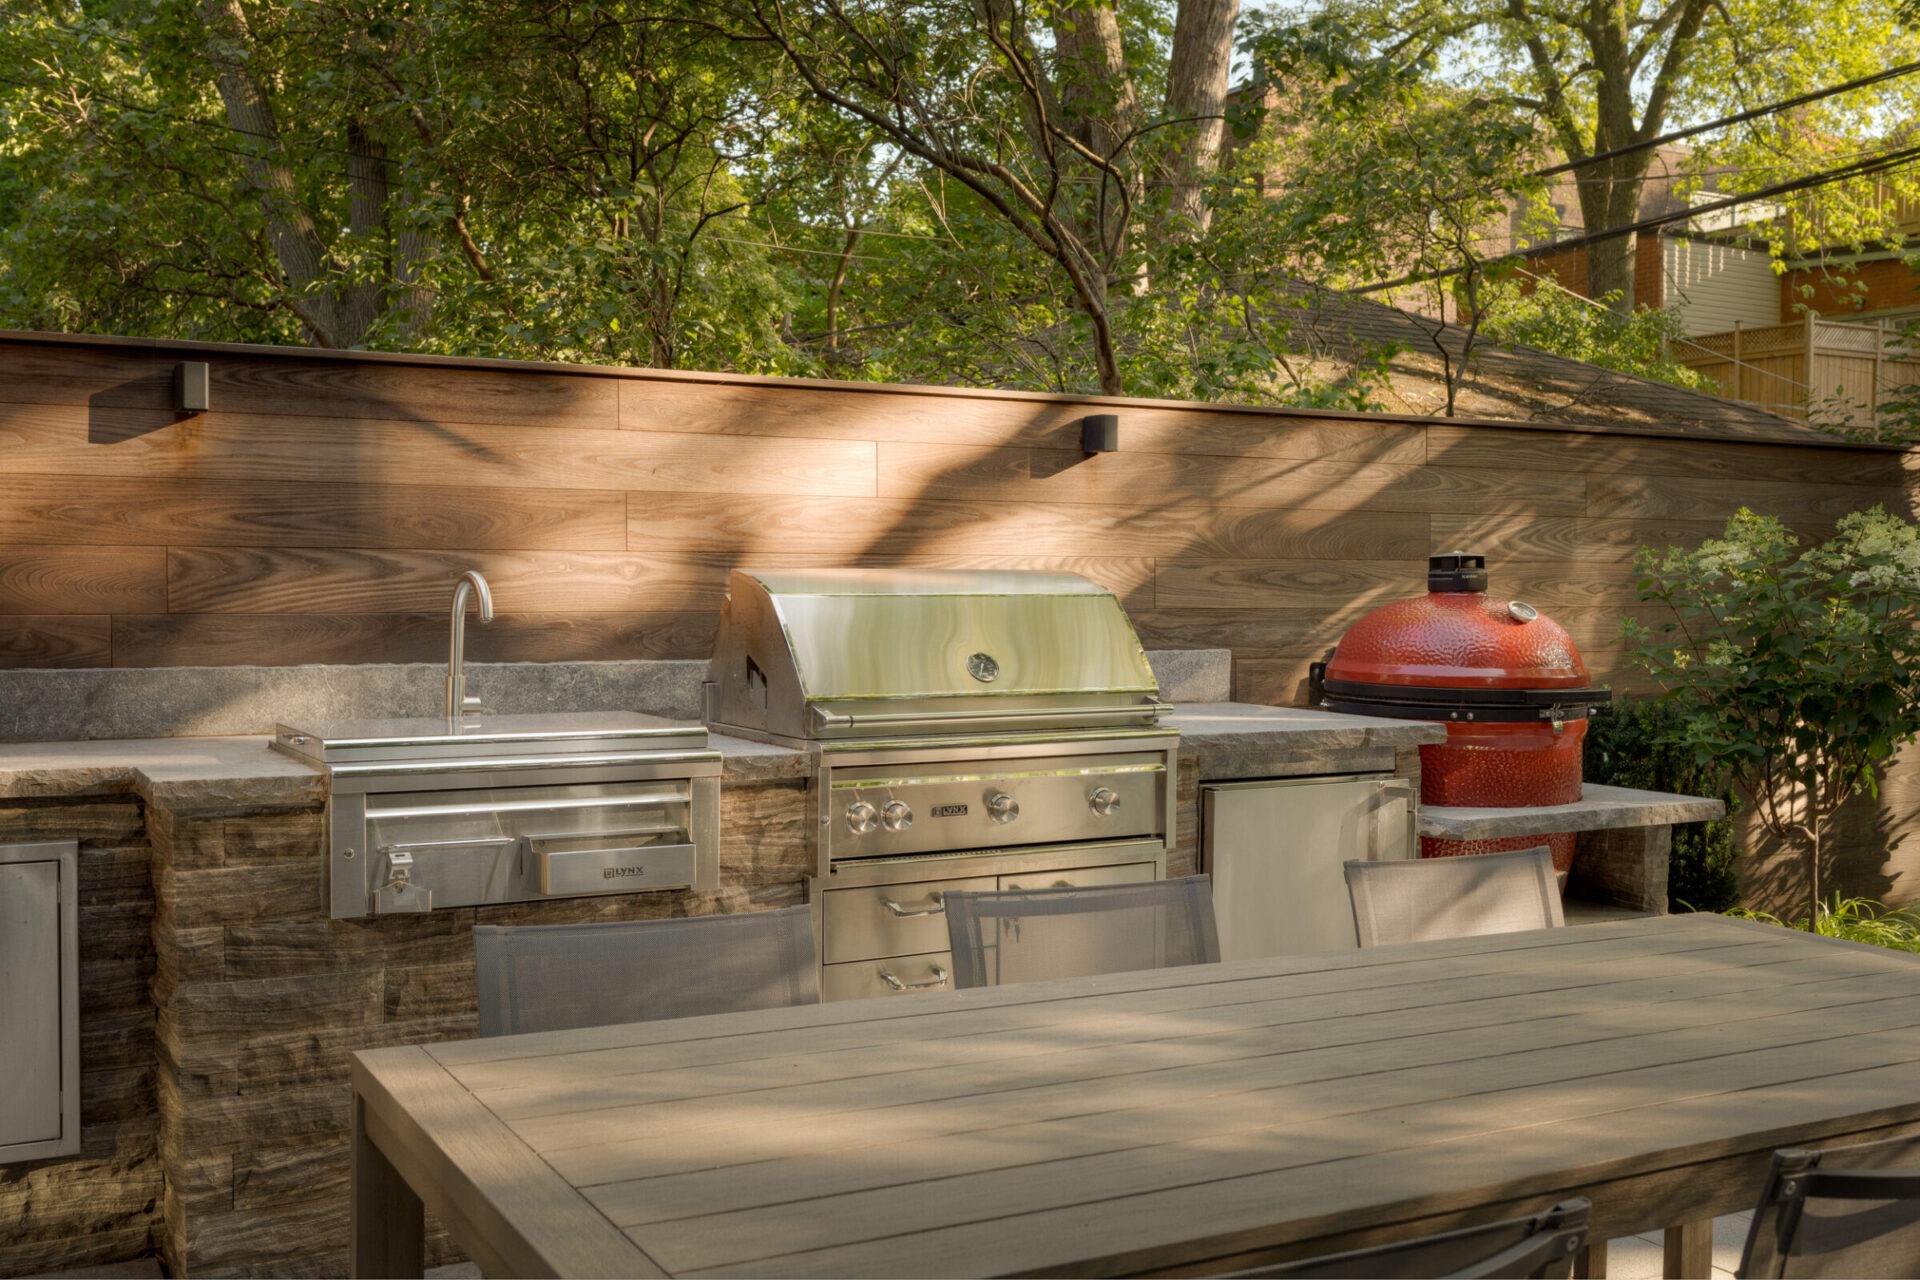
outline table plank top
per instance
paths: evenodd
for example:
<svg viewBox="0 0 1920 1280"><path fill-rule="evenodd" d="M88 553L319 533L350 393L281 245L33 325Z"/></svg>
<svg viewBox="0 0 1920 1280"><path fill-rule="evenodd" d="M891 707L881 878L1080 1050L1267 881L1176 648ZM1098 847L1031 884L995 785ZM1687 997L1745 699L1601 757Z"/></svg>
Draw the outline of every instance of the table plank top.
<svg viewBox="0 0 1920 1280"><path fill-rule="evenodd" d="M356 1085L369 1105L404 1108L420 1142L484 1145L489 1218L516 1232L515 1170L552 1205L561 1183L589 1207L533 1250L557 1274L588 1274L633 1249L628 1272L793 1275L1085 1274L1212 1266L1507 1202L1532 1210L1566 1194L1594 1194L1597 1227L1629 1226L1686 1202L1690 1216L1748 1206L1765 1153L1776 1146L1920 1125L1920 958L1712 916L1684 916L1386 948L386 1050L358 1054ZM441 1073L426 1094L421 1054Z"/></svg>

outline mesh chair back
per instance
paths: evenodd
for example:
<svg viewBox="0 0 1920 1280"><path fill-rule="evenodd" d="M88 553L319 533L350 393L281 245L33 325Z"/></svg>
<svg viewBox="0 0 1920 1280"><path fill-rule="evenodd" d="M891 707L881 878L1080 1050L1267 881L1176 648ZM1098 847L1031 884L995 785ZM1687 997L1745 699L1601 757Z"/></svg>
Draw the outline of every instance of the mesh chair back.
<svg viewBox="0 0 1920 1280"><path fill-rule="evenodd" d="M1096 887L973 892L949 891L943 898L953 956L955 986L959 988L1216 962L1220 959L1209 877L1201 875L1176 879Z"/></svg>
<svg viewBox="0 0 1920 1280"><path fill-rule="evenodd" d="M1920 1277L1920 1136L1820 1150L1785 1149L1774 1153L1750 1230L1739 1274L1743 1277Z"/></svg>
<svg viewBox="0 0 1920 1280"><path fill-rule="evenodd" d="M1591 1201L1576 1197L1531 1217L1512 1219L1374 1248L1233 1273L1241 1277L1360 1278L1423 1280L1428 1277L1569 1277L1576 1256L1587 1243Z"/></svg>
<svg viewBox="0 0 1920 1280"><path fill-rule="evenodd" d="M1344 863L1360 947L1462 937L1561 926L1565 923L1560 892L1548 847L1520 851L1414 860Z"/></svg>
<svg viewBox="0 0 1920 1280"><path fill-rule="evenodd" d="M818 1003L819 991L810 911L801 906L772 911L641 921L518 927L478 926L474 930L482 1037Z"/></svg>

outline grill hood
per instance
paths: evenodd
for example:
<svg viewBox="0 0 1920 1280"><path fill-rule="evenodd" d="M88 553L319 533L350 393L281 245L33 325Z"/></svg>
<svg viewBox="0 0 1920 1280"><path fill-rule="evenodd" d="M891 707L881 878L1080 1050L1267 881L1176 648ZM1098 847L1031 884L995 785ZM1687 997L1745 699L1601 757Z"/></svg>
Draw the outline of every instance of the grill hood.
<svg viewBox="0 0 1920 1280"><path fill-rule="evenodd" d="M1163 706L1142 647L1115 594L1073 574L1006 571L869 570L769 571L742 569L732 573L708 680L708 719L720 731L785 742L1151 727Z"/></svg>

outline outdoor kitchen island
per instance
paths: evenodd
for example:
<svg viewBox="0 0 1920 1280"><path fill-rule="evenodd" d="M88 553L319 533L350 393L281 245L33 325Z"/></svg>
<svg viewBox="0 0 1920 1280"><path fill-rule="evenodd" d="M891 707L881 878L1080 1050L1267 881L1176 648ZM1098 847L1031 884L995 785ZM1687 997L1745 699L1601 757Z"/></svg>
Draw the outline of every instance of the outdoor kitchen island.
<svg viewBox="0 0 1920 1280"><path fill-rule="evenodd" d="M802 903L815 865L812 753L713 734L710 745L721 754L720 887L329 920L322 895L325 828L321 774L268 748L266 736L0 744L0 839L80 839L80 970L83 1150L80 1156L15 1167L0 1194L0 1218L19 1224L0 1248L0 1273L104 1263L157 1250L173 1274L343 1274L347 1264L348 1055L363 1048L473 1037L476 1024L471 928L476 923L543 923L765 909ZM1197 870L1196 801L1202 780L1381 771L1416 776L1419 745L1439 736L1437 726L1294 709L1186 701L1161 722L1181 734L1170 876ZM1174 697L1209 690L1161 678ZM445 1235L436 1236L429 1261L452 1256Z"/></svg>

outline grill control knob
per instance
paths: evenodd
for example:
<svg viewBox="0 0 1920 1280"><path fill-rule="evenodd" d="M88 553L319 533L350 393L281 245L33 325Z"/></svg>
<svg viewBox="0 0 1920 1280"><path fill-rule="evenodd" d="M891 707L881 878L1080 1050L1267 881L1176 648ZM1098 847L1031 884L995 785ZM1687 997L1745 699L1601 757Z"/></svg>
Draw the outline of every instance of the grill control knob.
<svg viewBox="0 0 1920 1280"><path fill-rule="evenodd" d="M847 808L847 820L850 830L856 834L866 834L872 832L878 824L879 814L873 805L864 801L856 801Z"/></svg>
<svg viewBox="0 0 1920 1280"><path fill-rule="evenodd" d="M1009 823L1018 818L1020 811L1018 803L1009 795L1003 792L995 792L987 798L987 807L989 816L993 822L1001 824Z"/></svg>
<svg viewBox="0 0 1920 1280"><path fill-rule="evenodd" d="M1113 816L1121 807L1121 796L1110 788L1100 787L1093 792L1089 799L1090 808L1094 814L1104 817Z"/></svg>
<svg viewBox="0 0 1920 1280"><path fill-rule="evenodd" d="M906 830L913 825L914 816L910 807L902 801L895 800L888 803L882 811L882 821L887 830L897 832Z"/></svg>

